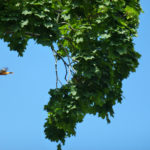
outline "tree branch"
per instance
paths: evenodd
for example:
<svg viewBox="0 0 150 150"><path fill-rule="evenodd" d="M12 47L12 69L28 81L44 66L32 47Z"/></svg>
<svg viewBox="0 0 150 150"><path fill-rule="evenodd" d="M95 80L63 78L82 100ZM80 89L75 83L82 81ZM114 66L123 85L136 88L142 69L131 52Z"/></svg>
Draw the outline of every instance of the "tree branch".
<svg viewBox="0 0 150 150"><path fill-rule="evenodd" d="M58 88L58 80L62 86L62 84L58 77L57 63L57 53L56 55L54 47L55 46L51 45L51 49L52 49L55 60L55 65L56 79L56 88Z"/></svg>
<svg viewBox="0 0 150 150"><path fill-rule="evenodd" d="M25 32L26 35L35 36L40 36L40 34L36 33L29 32ZM8 31L4 33L8 34L14 34L16 32L10 31Z"/></svg>

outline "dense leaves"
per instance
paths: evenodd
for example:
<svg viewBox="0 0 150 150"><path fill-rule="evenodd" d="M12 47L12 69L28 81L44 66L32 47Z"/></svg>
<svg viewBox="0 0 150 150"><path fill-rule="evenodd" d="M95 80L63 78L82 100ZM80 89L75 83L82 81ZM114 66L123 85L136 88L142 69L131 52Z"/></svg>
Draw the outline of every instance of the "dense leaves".
<svg viewBox="0 0 150 150"><path fill-rule="evenodd" d="M28 0L24 1L18 0L4 1L0 0L1 5L0 6L0 38L9 43L8 46L9 46L11 50L15 50L18 51L19 55L22 56L23 54L24 49L26 48L27 42L30 39L34 39L36 42L41 44L50 46L52 42L54 42L57 40L59 32L58 33L58 28L55 20L57 16L56 12L57 11L52 8L52 1L48 0L41 1L33 0L32 1Z"/></svg>
<svg viewBox="0 0 150 150"><path fill-rule="evenodd" d="M121 103L122 99L122 80L128 77L129 73L135 71L135 69L138 65L138 59L140 56L134 49L133 37L137 36L137 29L139 22L139 15L141 11L139 0L68 0L32 0L21 1L17 0L9 1L4 1L0 0L0 38L9 43L8 45L10 49L18 51L19 55L22 55L29 39L33 39L40 44L53 47L52 43L56 43L58 47L56 54L57 58L64 61L63 57L70 57L72 61L67 63L72 64L72 78L64 85L59 88L51 89L49 93L51 96L49 103L45 107L45 109L48 113L48 117L45 126L45 133L47 138L53 141L65 143L65 138L76 134L75 128L78 122L82 122L85 115L88 114L98 114L98 116L110 122L109 117L114 115L113 107L117 102ZM61 149L60 143L57 148Z"/></svg>

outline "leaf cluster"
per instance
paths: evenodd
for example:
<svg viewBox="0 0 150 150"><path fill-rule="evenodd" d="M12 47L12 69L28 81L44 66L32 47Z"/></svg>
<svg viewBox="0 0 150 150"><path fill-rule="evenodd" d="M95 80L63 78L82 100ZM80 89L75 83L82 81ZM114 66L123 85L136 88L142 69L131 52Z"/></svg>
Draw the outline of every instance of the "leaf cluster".
<svg viewBox="0 0 150 150"><path fill-rule="evenodd" d="M15 50L20 54L18 55L23 56L23 53L26 47L27 43L29 39L34 39L36 42L45 46L50 46L52 42L56 42L59 33L57 29L56 19L57 13L55 12L57 11L52 8L52 0L42 0L44 1L38 0L34 0L30 1L30 0L23 1L19 0L8 1L4 0L6 1L0 1L1 2L0 9L0 38L7 42L11 50Z"/></svg>
<svg viewBox="0 0 150 150"><path fill-rule="evenodd" d="M18 51L19 55L22 55L29 39L33 39L38 43L43 45L50 46L54 43L56 43L58 47L57 53L59 54L59 59L64 58L69 54L74 62L73 67L76 73L72 74L72 79L67 84L55 89L51 89L49 93L51 96L49 103L44 108L48 113L48 117L45 125L45 133L47 138L53 141L65 143L65 138L76 134L76 124L83 121L86 114L91 114L96 115L110 122L109 117L114 115L113 106L117 103L122 101L122 81L129 76L130 72L135 72L135 70L138 65L138 58L140 58L140 54L136 52L134 48L133 37L137 36L137 28L139 24L139 15L142 10L139 3L139 0L72 0L30 0L22 1L15 0L11 1L1 1L0 12L0 37L9 43L10 49ZM61 145L59 144L57 149L61 149Z"/></svg>

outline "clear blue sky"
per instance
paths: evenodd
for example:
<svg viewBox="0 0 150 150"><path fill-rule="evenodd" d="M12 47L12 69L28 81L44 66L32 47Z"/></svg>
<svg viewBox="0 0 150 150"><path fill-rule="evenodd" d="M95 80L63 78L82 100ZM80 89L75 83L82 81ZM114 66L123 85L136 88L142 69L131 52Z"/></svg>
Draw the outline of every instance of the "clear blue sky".
<svg viewBox="0 0 150 150"><path fill-rule="evenodd" d="M45 138L43 125L47 116L46 112L43 111L43 107L49 100L48 92L50 88L55 88L55 80L54 61L51 50L47 47L42 47L41 45L37 45L33 40L29 41L26 52L24 53L24 57L18 57L17 53L13 51L9 51L7 44L0 40L0 68L4 67L8 67L9 71L13 71L14 75L0 76L0 150L56 150L56 144L49 141ZM150 150L150 72L150 52L149 48L150 40L150 0L141 0L142 7L145 13L140 15L140 25L138 30L139 36L135 40L135 47L138 52L140 52L142 56L140 60L139 59L140 64L136 72L131 74L130 77L123 82L124 99L122 104L118 104L114 107L115 113L115 117L111 119L111 124L107 124L106 121L94 116L87 115L83 123L77 125L77 136L66 140L66 144L63 148L63 150ZM63 79L63 68L59 65L60 70L59 75Z"/></svg>

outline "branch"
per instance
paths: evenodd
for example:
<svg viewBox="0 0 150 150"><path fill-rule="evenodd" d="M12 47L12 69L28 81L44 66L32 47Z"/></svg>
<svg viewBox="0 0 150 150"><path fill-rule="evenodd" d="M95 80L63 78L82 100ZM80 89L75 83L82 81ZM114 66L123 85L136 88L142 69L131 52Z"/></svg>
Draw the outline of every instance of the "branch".
<svg viewBox="0 0 150 150"><path fill-rule="evenodd" d="M25 34L33 36L40 36L40 34L36 33L29 32L25 32Z"/></svg>
<svg viewBox="0 0 150 150"><path fill-rule="evenodd" d="M36 33L29 32L25 32L26 35L35 36L40 36L40 34ZM8 34L14 34L16 32L10 31L8 31L4 33Z"/></svg>
<svg viewBox="0 0 150 150"><path fill-rule="evenodd" d="M69 55L67 50L64 48L64 49L67 54L67 56L69 64L69 74L67 82L68 82L70 78L70 75L71 71L70 73L71 68L71 64Z"/></svg>
<svg viewBox="0 0 150 150"><path fill-rule="evenodd" d="M55 60L55 65L56 79L56 88L58 88L58 80L62 86L62 84L58 77L57 63L57 58L54 47L52 46L54 45L51 45L51 49L52 49Z"/></svg>
<svg viewBox="0 0 150 150"><path fill-rule="evenodd" d="M79 62L75 60L76 61L72 62L70 61L71 57L72 56L69 56L67 49L63 47L63 45L59 39L58 41L60 45L65 51L67 55L69 64L68 65L69 68L70 66L75 73L75 70L71 64L75 62ZM72 72L71 69L70 71Z"/></svg>
<svg viewBox="0 0 150 150"><path fill-rule="evenodd" d="M67 67L69 66L60 54L58 53L57 52L54 48L55 47L51 46L52 50L57 54L57 56L61 57L60 58Z"/></svg>
<svg viewBox="0 0 150 150"><path fill-rule="evenodd" d="M51 46L53 53L54 51L56 55L57 53L57 57L58 55L63 62L65 67L66 72L65 77L66 82L67 81L66 77L67 79L68 70L67 72L67 67L69 67L69 66L60 54L58 53L57 52L54 48L55 47Z"/></svg>
<svg viewBox="0 0 150 150"><path fill-rule="evenodd" d="M64 48L64 49L67 54L67 56L69 64L69 74L67 82L69 82L69 80L71 73L70 75L71 71L71 67L72 69L75 73L75 70L71 64L73 63L70 61L70 57L68 53L67 49Z"/></svg>

